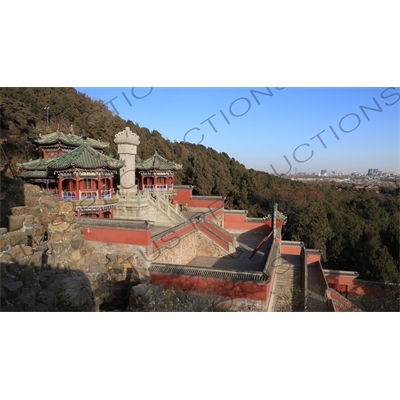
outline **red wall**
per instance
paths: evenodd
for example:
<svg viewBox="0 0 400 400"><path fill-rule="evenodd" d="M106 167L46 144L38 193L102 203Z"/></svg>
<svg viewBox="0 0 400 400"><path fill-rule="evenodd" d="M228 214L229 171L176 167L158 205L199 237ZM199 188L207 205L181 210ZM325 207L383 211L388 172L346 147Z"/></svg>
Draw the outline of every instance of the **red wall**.
<svg viewBox="0 0 400 400"><path fill-rule="evenodd" d="M157 249L167 244L177 238L194 229L194 228L193 224L189 224L174 232L169 233L157 240L157 241L153 242L153 249Z"/></svg>
<svg viewBox="0 0 400 400"><path fill-rule="evenodd" d="M332 301L333 300L334 300L342 305L342 307L339 307L337 304L333 303L334 307L336 312L340 312L357 311L357 309L353 306L349 305L343 298L339 296L335 293L331 291L330 293Z"/></svg>
<svg viewBox="0 0 400 400"><path fill-rule="evenodd" d="M205 208L214 209L219 208L224 206L224 199L211 199L206 197L202 199L197 198L195 199L192 198L192 189L177 189L177 193L174 197L174 203L178 203L180 205L187 205L188 207L199 208Z"/></svg>
<svg viewBox="0 0 400 400"><path fill-rule="evenodd" d="M224 216L224 222L235 223L239 223L237 224L244 223L247 217L246 214L237 214L225 213Z"/></svg>
<svg viewBox="0 0 400 400"><path fill-rule="evenodd" d="M232 236L228 236L225 232L219 229L214 225L210 223L205 219L204 221L203 219L203 224L212 231L230 243L233 243L233 238Z"/></svg>
<svg viewBox="0 0 400 400"><path fill-rule="evenodd" d="M224 229L238 230L247 231L252 231L254 230L259 231L263 231L267 232L271 230L272 226L272 221L270 220L263 222L257 223L259 222L246 222L246 214L232 214L224 213ZM277 223L277 228L282 225Z"/></svg>
<svg viewBox="0 0 400 400"><path fill-rule="evenodd" d="M328 283L329 286L336 290L333 286L335 285L339 285L348 286L349 288L354 286L357 278L354 276L333 275L326 275L325 273L325 278ZM340 294L339 290L338 291Z"/></svg>
<svg viewBox="0 0 400 400"><path fill-rule="evenodd" d="M190 199L187 203L188 207L199 208L209 208L210 210L222 207L224 206L224 200L222 199L210 199L204 198L206 199Z"/></svg>
<svg viewBox="0 0 400 400"><path fill-rule="evenodd" d="M301 255L301 251L302 247L297 245L297 246L295 245L291 246L282 244L281 247L281 254L292 255Z"/></svg>
<svg viewBox="0 0 400 400"><path fill-rule="evenodd" d="M210 214L207 214L206 219L214 219L218 216L222 214L223 214L224 210L224 209L222 206L221 208L213 210Z"/></svg>
<svg viewBox="0 0 400 400"><path fill-rule="evenodd" d="M345 296L349 294L361 296L377 296L381 295L381 292L384 292L385 288L380 286L373 285L363 284L358 283L356 277L343 276L333 275L325 275L327 281L329 286L341 294Z"/></svg>
<svg viewBox="0 0 400 400"><path fill-rule="evenodd" d="M99 227L83 227L84 240L112 243L131 244L135 245L150 246L151 242L151 231L142 231L123 229Z"/></svg>
<svg viewBox="0 0 400 400"><path fill-rule="evenodd" d="M180 205L188 204L192 195L192 190L190 189L184 190L186 189L177 189L177 193L176 194L173 198L174 202L178 203Z"/></svg>
<svg viewBox="0 0 400 400"><path fill-rule="evenodd" d="M320 254L310 253L312 254L308 253L307 254L307 263L317 262L320 261Z"/></svg>
<svg viewBox="0 0 400 400"><path fill-rule="evenodd" d="M186 277L169 275L150 272L150 280L153 285L163 285L163 287L167 289L172 288L179 288L185 291L194 291L200 293L204 293L208 292L220 296L266 301L267 299L267 285L263 285L246 282L233 282L222 280L194 277Z"/></svg>

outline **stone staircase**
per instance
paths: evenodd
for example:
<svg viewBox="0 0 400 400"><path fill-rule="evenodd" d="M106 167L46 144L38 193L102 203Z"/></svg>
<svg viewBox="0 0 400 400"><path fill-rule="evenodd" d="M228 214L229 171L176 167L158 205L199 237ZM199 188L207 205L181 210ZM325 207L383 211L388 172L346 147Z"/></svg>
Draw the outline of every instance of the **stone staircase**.
<svg viewBox="0 0 400 400"><path fill-rule="evenodd" d="M158 225L172 225L181 223L186 221L186 219L179 209L178 205L173 206L170 202L167 195L162 192L146 192L149 203L148 215L148 219L154 221Z"/></svg>
<svg viewBox="0 0 400 400"><path fill-rule="evenodd" d="M228 254L235 253L238 246L237 242L235 237L227 231L222 228L211 221L204 219L198 223L198 227L202 233L209 237L217 245L218 245L228 252Z"/></svg>
<svg viewBox="0 0 400 400"><path fill-rule="evenodd" d="M303 297L301 264L293 264L285 260L281 259L280 265L277 268L275 274L275 281L273 289L273 302L272 311L290 312L293 311L303 311Z"/></svg>
<svg viewBox="0 0 400 400"><path fill-rule="evenodd" d="M314 262L312 263L308 263L307 268L307 311L313 312L318 311L327 311L327 304L325 300L325 292L326 288L322 284L318 274L318 262ZM319 270L322 271L322 269Z"/></svg>

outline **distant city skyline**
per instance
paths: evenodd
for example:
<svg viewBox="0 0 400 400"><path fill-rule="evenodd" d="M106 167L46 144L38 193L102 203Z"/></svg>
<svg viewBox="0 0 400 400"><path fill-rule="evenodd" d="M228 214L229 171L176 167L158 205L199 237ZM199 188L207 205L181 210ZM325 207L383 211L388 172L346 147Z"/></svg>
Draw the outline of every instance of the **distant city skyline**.
<svg viewBox="0 0 400 400"><path fill-rule="evenodd" d="M304 170L316 172L322 170L367 173L371 165L384 172L399 171L399 124L400 94L397 88L210 88L129 88L75 88L95 100L102 100L114 114L152 130L157 130L163 137L172 141L198 143L233 157L248 168L281 174Z"/></svg>

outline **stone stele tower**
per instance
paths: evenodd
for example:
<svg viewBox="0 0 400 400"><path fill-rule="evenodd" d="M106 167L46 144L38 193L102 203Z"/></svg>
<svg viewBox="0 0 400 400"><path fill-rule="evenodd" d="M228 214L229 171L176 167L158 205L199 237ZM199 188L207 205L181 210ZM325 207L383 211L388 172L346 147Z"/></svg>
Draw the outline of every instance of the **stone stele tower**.
<svg viewBox="0 0 400 400"><path fill-rule="evenodd" d="M135 133L131 131L129 127L126 127L124 130L116 134L114 141L118 146L118 152L120 159L125 161L125 166L120 169L120 184L119 189L121 195L126 195L137 192L137 186L135 183L135 157L137 153L137 147L140 143L139 136Z"/></svg>

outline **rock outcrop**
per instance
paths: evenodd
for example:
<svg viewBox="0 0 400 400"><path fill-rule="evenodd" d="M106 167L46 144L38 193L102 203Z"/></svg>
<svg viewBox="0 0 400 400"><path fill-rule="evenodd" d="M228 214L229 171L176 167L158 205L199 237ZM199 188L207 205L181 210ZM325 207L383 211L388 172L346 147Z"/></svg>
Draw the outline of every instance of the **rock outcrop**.
<svg viewBox="0 0 400 400"><path fill-rule="evenodd" d="M51 192L41 191L39 187L16 181L14 188L19 197L18 205L8 202L13 206L9 207L8 228L0 228L1 303L1 311L96 311L101 309L102 304L106 303L112 308L126 309L129 302L129 291L132 286L148 279L148 273L139 254L125 253L113 254L114 249L97 247L84 240L82 230L73 210L73 204L55 197ZM6 194L13 193L13 188L9 187Z"/></svg>

